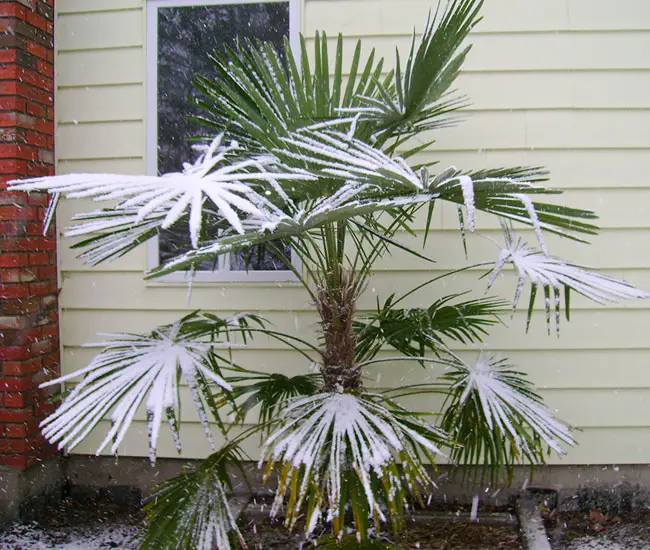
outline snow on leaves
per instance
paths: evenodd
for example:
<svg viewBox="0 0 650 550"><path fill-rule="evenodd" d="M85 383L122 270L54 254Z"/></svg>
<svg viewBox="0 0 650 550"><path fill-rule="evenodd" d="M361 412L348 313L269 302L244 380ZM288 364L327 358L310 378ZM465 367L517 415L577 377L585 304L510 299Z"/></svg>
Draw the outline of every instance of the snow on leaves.
<svg viewBox="0 0 650 550"><path fill-rule="evenodd" d="M230 390L230 385L207 365L205 356L211 348L231 346L230 344L208 341L184 330L181 321L170 326L159 328L149 335L127 334L108 334L114 339L87 346L104 348L86 367L73 373L42 384L43 387L55 385L83 375L83 380L72 389L56 412L42 422L44 436L61 448L71 449L78 445L110 410L111 427L98 449L97 455L111 442L111 453L116 452L143 401L146 407L151 460L155 460L156 448L161 425L164 419L168 419L175 442L179 446L177 427L179 404L179 377L183 377L186 381L206 434L212 445L212 437L204 404L206 385L212 383L225 390Z"/></svg>
<svg viewBox="0 0 650 550"><path fill-rule="evenodd" d="M615 302L619 299L649 298L650 295L621 280L615 279L567 262L561 258L547 255L546 251L530 247L507 226L503 224L505 244L489 277L488 288L493 284L508 262L513 264L518 278L513 303L513 311L517 306L527 279L532 284L527 323L529 326L538 288L543 288L547 322L550 331L551 297L555 311L555 319L558 332L561 303L561 289L565 290L565 308L568 318L569 306L569 292L572 290L598 303Z"/></svg>
<svg viewBox="0 0 650 550"><path fill-rule="evenodd" d="M192 245L197 248L202 224L204 203L207 198L236 232L244 233L240 212L253 219L266 221L270 215L268 208L268 200L254 189L254 184L260 182L272 183L285 179L304 179L309 176L293 174L268 172L267 168L276 161L271 157L255 157L243 160L227 158L239 148L234 142L228 146L222 146L222 133L208 146L201 148L202 152L194 164L186 163L182 172L166 174L160 177L150 176L127 176L115 174L73 174L13 181L11 189L28 191L35 190L45 190L58 196L62 194L69 198L92 198L97 201L119 201L116 206L104 212L116 224L115 212L124 212L128 216L137 211L134 221L129 216L121 222L137 224L152 218L158 220L162 229L169 228L189 211L189 229ZM97 229L93 224L85 224L84 231L89 232ZM96 212L97 219L102 219L102 212Z"/></svg>
<svg viewBox="0 0 650 550"><path fill-rule="evenodd" d="M473 404L480 408L483 419L491 430L495 429L513 442L520 454L527 456L532 452L528 430L535 436L540 437L547 446L560 454L565 454L562 445L571 445L575 443L568 428L556 419L551 410L546 407L532 390L530 384L503 359L487 353L481 353L475 364L467 364L454 356L443 363L449 368L445 377L452 381L452 391L456 390L457 407L469 406L469 401L474 400Z"/></svg>
<svg viewBox="0 0 650 550"><path fill-rule="evenodd" d="M407 488L416 492L418 486L431 486L432 482L418 455L422 453L432 460L435 455L441 455L438 445L446 441L445 435L402 409L390 410L380 396L370 394L322 393L312 396L295 398L284 410L280 418L281 426L265 441L262 456L272 463L280 462L281 479L271 513L276 514L284 502L285 493L293 486L298 486L291 510L287 511L289 523L297 516L306 497L310 495L310 506L306 522L308 531L313 530L321 507L328 514L328 522L337 517L346 498L342 484L349 473L354 472L370 512L385 521L385 508L379 503L374 485L378 478L387 484L386 497L393 506L397 493L402 491L402 481L396 473L395 467L400 461L403 465ZM314 503L314 493L321 495Z"/></svg>

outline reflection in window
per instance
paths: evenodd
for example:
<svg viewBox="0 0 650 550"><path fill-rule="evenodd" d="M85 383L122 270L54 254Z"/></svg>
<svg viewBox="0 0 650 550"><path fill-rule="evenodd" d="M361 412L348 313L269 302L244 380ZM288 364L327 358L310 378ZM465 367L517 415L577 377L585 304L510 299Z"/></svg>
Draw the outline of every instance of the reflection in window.
<svg viewBox="0 0 650 550"><path fill-rule="evenodd" d="M216 78L207 54L215 50L223 51L225 45L232 45L238 38L272 42L279 48L289 33L289 1L235 4L231 3L172 7L159 7L157 11L157 28L158 76L157 80L158 140L157 168L159 173L179 171L184 163L195 159L191 141L206 131L189 118L202 113L194 101L201 94L191 84L197 73L208 78ZM219 266L210 261L197 266L200 270L261 271L287 270L277 256L269 248L252 249L219 260ZM159 239L159 261L164 262L191 248L186 223L163 233ZM285 254L290 257L290 248L285 246Z"/></svg>

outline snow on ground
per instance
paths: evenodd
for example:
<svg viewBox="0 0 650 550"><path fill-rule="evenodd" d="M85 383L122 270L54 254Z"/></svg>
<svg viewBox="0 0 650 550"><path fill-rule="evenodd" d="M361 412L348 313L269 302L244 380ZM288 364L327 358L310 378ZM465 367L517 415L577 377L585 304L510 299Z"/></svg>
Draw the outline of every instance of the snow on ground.
<svg viewBox="0 0 650 550"><path fill-rule="evenodd" d="M134 550L138 548L139 529L135 526L113 523L98 523L91 525L67 527L63 528L42 528L34 523L29 524L14 524L5 531L0 533L0 550L102 550L109 549Z"/></svg>
<svg viewBox="0 0 650 550"><path fill-rule="evenodd" d="M572 540L564 545L559 546L563 550L647 550L650 546L650 533L647 527L633 523L632 524L622 525L609 532L598 535L592 534L586 535Z"/></svg>

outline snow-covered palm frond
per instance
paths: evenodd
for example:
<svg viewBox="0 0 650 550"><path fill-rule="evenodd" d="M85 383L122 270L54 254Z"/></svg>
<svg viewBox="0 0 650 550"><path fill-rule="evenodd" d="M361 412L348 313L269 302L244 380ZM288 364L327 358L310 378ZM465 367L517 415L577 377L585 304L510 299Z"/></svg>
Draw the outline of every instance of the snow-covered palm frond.
<svg viewBox="0 0 650 550"><path fill-rule="evenodd" d="M230 442L209 457L195 470L190 469L157 485L145 509L147 529L141 542L141 548L151 550L231 550L231 538L237 538L240 547L246 548L245 542L240 532L229 502L229 495L232 489L228 468L236 467L244 474L241 464L243 456L236 443Z"/></svg>
<svg viewBox="0 0 650 550"><path fill-rule="evenodd" d="M516 371L505 359L481 352L475 364L467 364L455 356L441 362L448 368L443 378L450 382L449 395L441 426L463 447L452 449L452 460L469 465L482 465L492 470L493 481L499 467L504 466L510 474L514 465L525 460L533 464L544 462L547 448L564 455L564 445L575 445L568 427L555 418L551 410L544 405L523 373Z"/></svg>
<svg viewBox="0 0 650 550"><path fill-rule="evenodd" d="M551 309L554 308L556 326L559 332L559 324L561 304L561 294L564 290L565 300L564 306L568 320L570 305L569 297L571 290L599 303L613 302L624 299L649 298L649 294L640 290L626 282L581 267L554 256L549 256L542 250L531 247L514 233L512 229L504 225L505 244L489 277L488 288L492 285L507 263L513 264L518 278L513 303L513 311L517 306L527 279L531 281L531 291L528 309L527 328L530 323L533 308L539 287L543 288L547 323L550 331Z"/></svg>
<svg viewBox="0 0 650 550"><path fill-rule="evenodd" d="M428 191L439 195L440 199L454 203L465 208L465 217L461 217L461 230L468 229L474 232L476 211L480 211L525 224L533 227L542 247L545 247L542 230L561 235L577 241L582 240L574 233L596 234L598 227L582 220L591 220L597 217L592 211L584 210L533 201L530 195L549 194L557 194L561 191L541 186L537 182L544 171L519 167L511 169L486 170L473 173L463 173L453 166L433 177L429 176ZM521 176L531 177L530 182Z"/></svg>
<svg viewBox="0 0 650 550"><path fill-rule="evenodd" d="M422 179L399 157L391 157L382 151L354 137L356 120L345 121L350 127L347 133L312 126L293 133L283 141L284 148L275 150L275 154L287 165L304 163L308 171L323 178L331 177L345 181L347 185L363 186L370 185L376 195L383 190L419 192L423 190Z"/></svg>
<svg viewBox="0 0 650 550"><path fill-rule="evenodd" d="M305 500L309 500L306 520L308 533L314 529L322 512L327 513L327 520L333 522L335 534L341 530L337 526L342 526L342 511L347 501L351 501L358 531L362 531L370 516L383 522L386 518L384 505L388 510L389 516L399 517L406 492L418 494L420 488L434 485L422 462L422 456L432 461L435 455L440 455L439 446L448 440L443 433L381 397L373 394L322 393L307 397L298 397L288 404L279 418L281 425L266 441L263 448L263 458L269 461L269 473L276 462L281 475L271 514L276 514L289 492L287 523L293 525ZM404 468L403 479L397 471L398 462ZM384 502L377 500L382 493Z"/></svg>
<svg viewBox="0 0 650 550"><path fill-rule="evenodd" d="M192 245L197 246L203 218L204 203L207 199L236 232L243 233L241 215L258 220L267 220L272 208L265 196L255 191L253 184L261 182L274 182L285 179L305 179L305 174L271 173L266 169L276 161L270 156L236 160L227 157L239 147L235 144L221 146L223 135L219 134L209 146L202 148L202 152L194 164L186 163L182 172L166 174L162 176L128 176L116 174L74 174L11 181L11 189L28 191L43 190L70 198L91 198L97 201L117 201L117 205L104 211L113 224L138 224L144 221L157 222L161 229L169 228L189 211L189 229ZM71 234L78 235L83 231L102 230L102 212L96 212L97 222L76 226ZM123 217L115 217L115 213L124 213Z"/></svg>
<svg viewBox="0 0 650 550"><path fill-rule="evenodd" d="M146 408L151 459L155 460L156 448L161 425L164 419L168 420L175 443L180 451L180 441L178 436L179 384L181 376L186 381L207 437L212 445L212 436L204 402L212 400L209 385L214 384L222 390L230 390L230 385L209 365L208 354L216 347L232 347L229 343L215 341L204 337L211 331L195 326L196 316L191 314L183 320L168 326L158 328L150 334L108 334L113 339L88 346L105 348L84 369L42 384L46 386L55 385L84 375L83 380L72 389L58 409L42 423L44 436L61 448L72 449L81 442L104 417L109 415L112 425L97 451L98 455L111 441L111 453L116 452L139 407L144 403ZM232 321L222 320L234 330L245 331L237 318Z"/></svg>

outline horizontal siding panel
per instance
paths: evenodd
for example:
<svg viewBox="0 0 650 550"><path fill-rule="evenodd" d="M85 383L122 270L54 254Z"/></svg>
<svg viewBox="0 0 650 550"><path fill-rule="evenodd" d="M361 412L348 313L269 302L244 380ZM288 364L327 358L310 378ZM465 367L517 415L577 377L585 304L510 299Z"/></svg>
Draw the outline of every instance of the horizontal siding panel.
<svg viewBox="0 0 650 550"><path fill-rule="evenodd" d="M426 249L422 250L423 232L412 236L400 234L395 238L400 242L414 247L436 263L432 264L396 248L391 255L379 260L374 271L396 270L397 265L402 273L409 270L424 271L439 271L446 268L456 269L480 262L496 262L499 250L496 245L480 235L486 235L502 243L502 232L498 230L483 230L484 224L479 223L477 234L466 234L469 257L465 257L457 221L451 212L447 223L451 231L430 233ZM591 245L551 236L546 239L551 252L555 255L592 268L613 270L650 269L650 240L645 229L629 230L607 230L594 237L590 237ZM89 271L95 273L106 271L125 271L143 274L147 266L146 245L117 260L92 268L75 257L81 252L67 248L75 241L65 239L60 254L62 271ZM65 202L58 219L61 228L68 224L69 217ZM530 230L518 232L532 246L537 246L536 238ZM165 284L163 279L149 281L150 286ZM214 283L215 288L221 288L220 283ZM95 208L100 207L101 203L96 203ZM419 278L422 274L413 274Z"/></svg>
<svg viewBox="0 0 650 550"><path fill-rule="evenodd" d="M587 428L640 427L647 426L647 419L650 412L650 389L616 389L560 390L540 390L539 392L544 401L557 417L571 426L582 429ZM430 394L398 398L398 402L413 411L432 413L437 413L443 410L444 396L439 394ZM192 400L190 390L184 380L179 390L181 402L181 422L185 424L200 423L199 414ZM248 413L245 420L246 424L256 424L259 420L259 409L255 408ZM135 421L146 422L146 404L142 403L135 413Z"/></svg>
<svg viewBox="0 0 650 550"><path fill-rule="evenodd" d="M650 58L644 54L650 47L650 32L632 31L624 33L609 33L605 32L579 33L483 34L474 35L470 41L473 47L463 67L463 71L510 71L565 70L644 69L650 68ZM366 53L374 46L377 55L392 63L394 59L396 45L404 58L410 49L410 36L376 36L363 41ZM343 63L344 68L349 66L357 39L349 37L344 40L345 49ZM331 52L335 51L335 39L330 39Z"/></svg>
<svg viewBox="0 0 650 550"><path fill-rule="evenodd" d="M573 312L571 323L564 323L560 339L547 334L542 314L538 314L527 335L525 331L525 311L518 312L507 322L509 326L498 325L492 329L489 341L492 349L511 350L543 350L551 347L558 350L638 349L650 350L650 344L644 334L620 328L646 326L650 321L650 311L637 309L605 309L596 311L582 310ZM125 315L122 310L63 310L62 324L62 340L68 345L77 346L97 340L96 333L125 332L146 332L158 326L178 320L180 312L140 310ZM290 312L270 312L264 316L280 331L289 332L308 341L314 341L317 318L312 312L305 312L295 315ZM283 344L260 338L249 346L254 349L282 349ZM234 312L219 311L223 315ZM458 350L469 349L459 345Z"/></svg>
<svg viewBox="0 0 650 550"><path fill-rule="evenodd" d="M154 310L158 309L180 311L199 309L219 311L247 311L251 310L270 311L301 311L313 309L308 295L304 289L296 284L278 283L246 283L242 284L198 283L193 284L189 301L186 284L154 286L143 280L141 273L99 272L64 272L65 285L60 298L61 307L67 309ZM391 293L400 294L445 272L417 272L413 271L398 273L387 270L375 274L370 281L368 290L363 294L358 306L360 310L375 310L377 297L383 302ZM485 291L487 281L478 279L485 271L461 273L438 282L404 302L403 307L429 306L439 295L449 295L474 290L480 297ZM490 296L498 296L510 300L514 294L516 283L514 273L500 276L489 292ZM650 290L650 271L633 271L627 278L632 283ZM571 303L573 309L601 309L601 305L576 295ZM650 302L641 300L623 301L618 307L650 310ZM543 309L543 302L540 297L537 304L539 309ZM603 272L611 276L621 275L617 272ZM523 299L521 305L527 307L527 300Z"/></svg>
<svg viewBox="0 0 650 550"><path fill-rule="evenodd" d="M650 29L650 4L645 0L622 0L618 2L599 2L596 8L593 0L567 0L568 6L568 16L570 23L570 28L578 30L610 29L615 30L640 29Z"/></svg>
<svg viewBox="0 0 650 550"><path fill-rule="evenodd" d="M597 30L650 29L650 5L644 0L624 0L620 2L601 2L595 10L593 0L545 0L541 2L514 0L499 0L484 4L482 12L483 20L475 29L475 33L513 32L517 33L568 30ZM372 35L383 34L396 35L411 34L415 25L419 33L428 14L436 5L429 0L346 0L344 8L334 9L331 0L311 0L306 3L305 20L305 32L309 37L317 30L325 30L330 34L340 32L353 35Z"/></svg>
<svg viewBox="0 0 650 550"><path fill-rule="evenodd" d="M485 343L490 352L503 355L519 370L525 372L533 383L540 389L631 389L650 388L650 350L574 350L512 351L505 352L491 347L489 337ZM364 384L367 388L400 386L415 380L433 383L443 373L444 367L430 364L425 368L416 363L399 361L378 363L366 368ZM306 373L310 367L304 357L294 351L245 349L234 351L234 359L239 365L262 372L281 372L289 377ZM64 350L64 373L68 374L86 366L98 351L97 349L66 346ZM462 359L470 363L476 360L478 352L459 352ZM378 354L381 359L395 356L395 351L386 350Z"/></svg>
<svg viewBox="0 0 650 550"><path fill-rule="evenodd" d="M461 93L469 98L472 109L482 110L545 109L572 108L587 109L622 108L650 108L650 71L614 71L574 71L470 72L465 72L460 75L455 86Z"/></svg>
<svg viewBox="0 0 650 550"><path fill-rule="evenodd" d="M56 5L56 10L58 14L80 13L89 12L132 9L140 8L144 7L144 0L57 0Z"/></svg>
<svg viewBox="0 0 650 550"><path fill-rule="evenodd" d="M646 149L563 149L526 149L521 146L515 150L488 150L483 147L470 151L438 151L434 150L423 153L412 159L412 163L439 161L441 167L453 165L465 169L494 168L512 166L545 166L550 172L550 186L562 189L573 188L594 188L598 189L611 188L619 189L627 187L648 187L648 179L645 174L650 173L650 150ZM433 171L439 171L434 166Z"/></svg>
<svg viewBox="0 0 650 550"><path fill-rule="evenodd" d="M115 121L132 120L142 120L145 106L144 87L140 84L121 86L99 86L87 87L59 88L57 95L56 112L57 120L64 123L77 122Z"/></svg>
<svg viewBox="0 0 650 550"><path fill-rule="evenodd" d="M58 159L91 159L125 157L143 157L145 153L145 126L142 121L134 122L108 123L94 123L63 125L58 125L56 140Z"/></svg>
<svg viewBox="0 0 650 550"><path fill-rule="evenodd" d="M96 13L70 14L60 14L57 20L57 47L60 52L75 50L117 48L142 46L144 37L144 11L140 9L111 11Z"/></svg>
<svg viewBox="0 0 650 550"><path fill-rule="evenodd" d="M438 139L435 146L439 150L458 150L528 148L624 148L628 147L650 148L650 110L635 111L563 110L533 111L488 111L465 113L464 122L443 132L428 132L419 137L423 140Z"/></svg>
<svg viewBox="0 0 650 550"><path fill-rule="evenodd" d="M650 462L650 428L644 427L635 427L621 428L588 428L575 434L578 445L568 451L567 455L560 457L553 455L549 459L549 463L562 465L583 464L642 464ZM201 424L186 424L181 427L181 439L183 446L182 458L190 459L205 458L211 451ZM145 422L135 422L131 428L120 449L120 456L148 456L147 427ZM109 422L101 423L71 454L94 454L109 428ZM160 432L159 457L178 457L171 436L166 426ZM260 453L259 437L252 436L244 441L242 448L253 460L257 460ZM215 428L214 439L217 446L224 442ZM233 438L238 431L233 429ZM104 450L105 455L110 454Z"/></svg>
<svg viewBox="0 0 650 550"><path fill-rule="evenodd" d="M56 64L57 86L86 86L143 83L145 79L145 60L144 49L140 47L109 50L102 50L67 52L62 52L57 55Z"/></svg>
<svg viewBox="0 0 650 550"><path fill-rule="evenodd" d="M115 158L105 159L75 160L57 159L57 174L82 173L105 173L128 174L146 174L146 164L143 156L139 158Z"/></svg>

